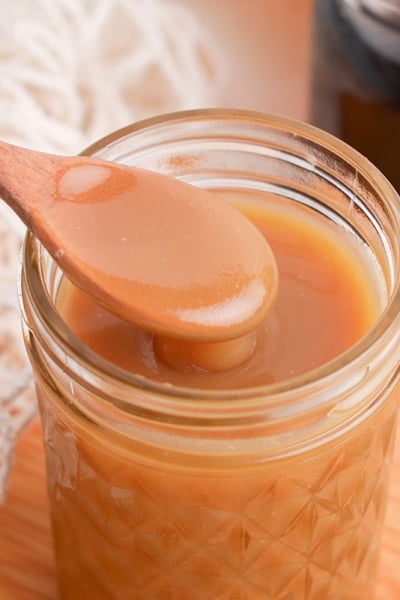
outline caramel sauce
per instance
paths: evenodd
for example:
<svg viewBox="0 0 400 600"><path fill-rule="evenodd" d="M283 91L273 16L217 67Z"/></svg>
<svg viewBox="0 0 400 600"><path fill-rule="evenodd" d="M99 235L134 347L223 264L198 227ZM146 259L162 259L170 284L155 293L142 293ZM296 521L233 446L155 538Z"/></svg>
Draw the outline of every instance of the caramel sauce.
<svg viewBox="0 0 400 600"><path fill-rule="evenodd" d="M156 173L112 165L97 164L80 167L79 163L60 173L55 194L58 201L49 207L54 228L60 231L61 244L57 257L63 269L63 260L80 265L75 283L113 312L149 332L175 338L209 342L228 340L245 335L255 328L267 313L276 295L278 277L274 257L265 239L253 225L225 201L217 201L209 192Z"/></svg>
<svg viewBox="0 0 400 600"><path fill-rule="evenodd" d="M190 387L226 389L249 387L286 380L312 370L330 361L352 346L370 329L377 317L382 299L378 297L378 287L372 283L371 269L376 268L357 241L322 218L305 208L286 205L284 201L247 193L225 194L256 226L263 236L268 239L278 266L280 283L276 301L269 313L256 329L254 339L243 337L240 344L251 344L253 349L230 368L213 369L207 362L210 350L207 345L195 344L194 350L190 345L190 340L177 349L169 345L167 353L157 351L160 342L154 335L124 320L117 318L99 306L71 285L65 285L58 302L59 309L71 330L86 344L104 357L124 368L152 380ZM209 360L218 364L219 356L229 356L230 349L222 344L220 352ZM204 359L195 358L202 351Z"/></svg>

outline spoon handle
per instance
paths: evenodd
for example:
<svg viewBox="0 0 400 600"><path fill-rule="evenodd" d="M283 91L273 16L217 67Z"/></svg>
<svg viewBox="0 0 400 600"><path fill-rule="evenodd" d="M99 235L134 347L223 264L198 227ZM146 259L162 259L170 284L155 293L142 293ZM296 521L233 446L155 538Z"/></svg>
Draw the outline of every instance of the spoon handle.
<svg viewBox="0 0 400 600"><path fill-rule="evenodd" d="M43 209L43 205L53 197L55 188L55 174L59 169L62 158L52 156L52 155L23 148L0 140L0 197L18 216L29 229L34 230L38 212Z"/></svg>

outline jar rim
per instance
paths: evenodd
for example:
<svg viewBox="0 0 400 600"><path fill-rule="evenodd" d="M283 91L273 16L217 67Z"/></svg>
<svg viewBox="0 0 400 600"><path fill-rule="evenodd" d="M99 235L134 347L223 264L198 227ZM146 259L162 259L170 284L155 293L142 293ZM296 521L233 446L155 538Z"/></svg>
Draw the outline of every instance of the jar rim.
<svg viewBox="0 0 400 600"><path fill-rule="evenodd" d="M397 336L396 349L400 348L400 265L396 273L396 280L388 303L372 328L350 348L326 364L298 376L271 384L233 390L206 389L183 387L151 380L128 371L112 363L89 348L70 331L58 313L49 295L45 292L39 264L41 253L45 250L29 231L25 239L19 277L19 293L23 312L25 312L22 298L21 281L28 283L29 295L40 314L40 319L69 355L77 357L94 372L102 375L130 389L134 388L163 397L197 401L206 397L208 403L213 400L218 404L230 400L237 404L252 399L256 404L259 398L277 399L298 394L300 390L305 394L319 388L330 380L368 363L375 348L386 335L391 339ZM345 160L358 165L367 179L373 184L390 209L398 240L398 260L400 264L400 202L396 192L382 173L363 156L339 139L308 124L283 116L239 109L221 109L216 108L180 111L149 118L126 126L105 136L82 151L81 155L95 155L102 149L127 136L162 125L178 125L183 122L203 120L253 120L274 129L284 130L321 145ZM27 281L27 269L23 265L29 265L29 271L36 274Z"/></svg>

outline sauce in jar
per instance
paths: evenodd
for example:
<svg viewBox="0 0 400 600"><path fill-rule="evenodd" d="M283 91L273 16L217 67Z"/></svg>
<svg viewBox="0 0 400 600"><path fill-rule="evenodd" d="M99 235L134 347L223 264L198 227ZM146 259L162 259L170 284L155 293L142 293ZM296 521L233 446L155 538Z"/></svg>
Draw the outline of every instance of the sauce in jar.
<svg viewBox="0 0 400 600"><path fill-rule="evenodd" d="M332 360L356 342L370 329L377 318L384 299L379 297L379 286L371 285L370 273L374 271L374 262L366 259L358 244L349 235L345 243L333 226L325 223L305 208L287 206L277 199L250 194L226 193L224 198L229 198L254 223L267 239L277 262L279 274L279 288L277 300L256 331L256 348L247 361L236 368L213 373L187 361L180 365L167 365L153 344L156 336L114 316L97 305L80 291L67 284L59 296L58 307L69 327L84 343L109 360L128 370L154 381L167 382L180 386L199 388L237 389L279 382L303 374Z"/></svg>
<svg viewBox="0 0 400 600"><path fill-rule="evenodd" d="M379 513L371 513L364 519L362 532L355 524L355 517L342 512L339 504L349 497L360 506L369 502L376 476L369 449L390 443L394 425L390 415L380 415L386 424L384 438L371 436L372 421L360 429L355 446L354 438L342 439L339 448L330 447L308 452L301 467L292 457L263 466L248 461L238 469L230 461L217 471L205 460L181 447L179 467L173 466L163 451L144 449L132 460L130 443L98 445L95 432L76 424L64 431L62 413L48 412L50 438L74 435L76 454L74 467L63 457L64 477L72 478L70 487L56 477L50 492L57 507L55 521L61 583L65 598L72 598L70 590L82 590L86 596L114 598L223 598L229 592L232 598L276 598L283 588L303 599L330 589L331 597L340 596L348 569L355 568L370 543L375 543L371 533ZM268 238L279 267L280 285L277 301L265 321L258 327L256 346L250 357L238 367L214 372L189 363L167 365L154 349L153 335L113 316L68 283L59 295L58 307L70 330L97 353L137 375L176 386L236 390L284 381L325 364L356 343L375 323L383 302L370 278L376 267L349 235L346 241L331 227L305 210L289 208L277 200L238 193L230 197ZM352 583L353 594L373 572L371 562L359 565L364 579ZM311 472L315 483L308 484ZM306 595L307 585L314 594ZM312 584L306 582L312 572Z"/></svg>
<svg viewBox="0 0 400 600"><path fill-rule="evenodd" d="M400 225L394 191L370 164L350 149L315 130L283 119L248 113L210 112L168 117L103 142L99 150L116 159L128 159L204 185L239 208L268 240L279 269L279 291L270 312L255 330L255 349L240 365L215 370L179 354L166 355L150 331L144 331L97 306L70 283L30 237L27 242L22 282L26 342L35 371L46 449L49 490L61 599L229 600L301 599L372 600L396 420L399 348L398 286ZM129 157L127 147L139 148Z"/></svg>

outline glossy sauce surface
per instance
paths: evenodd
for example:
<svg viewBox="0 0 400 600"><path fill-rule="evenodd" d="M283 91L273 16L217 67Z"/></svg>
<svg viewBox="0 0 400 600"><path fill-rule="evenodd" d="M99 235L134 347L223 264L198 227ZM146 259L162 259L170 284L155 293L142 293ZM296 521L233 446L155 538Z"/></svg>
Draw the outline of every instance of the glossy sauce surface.
<svg viewBox="0 0 400 600"><path fill-rule="evenodd" d="M366 333L378 317L381 299L378 295L379 286L374 286L368 273L374 266L356 241L350 237L343 239L344 233L336 231L336 227L304 207L289 206L285 200L251 194L225 194L257 227L268 240L278 265L280 282L277 299L269 314L256 330L255 347L251 356L240 366L214 373L184 361L171 366L155 352L154 336L110 314L73 287L66 285L59 299L59 309L73 332L89 346L104 357L128 370L154 380L180 386L223 389L250 387L285 380L309 371L328 362L346 350Z"/></svg>
<svg viewBox="0 0 400 600"><path fill-rule="evenodd" d="M46 209L46 217L59 237L55 258L69 277L72 265L73 282L117 315L150 332L192 341L217 341L239 338L254 329L267 313L276 296L278 284L278 274L274 257L266 240L252 224L226 202L217 202L209 192L161 174L111 163L82 164L78 162L58 171L55 181L54 201L50 201Z"/></svg>

